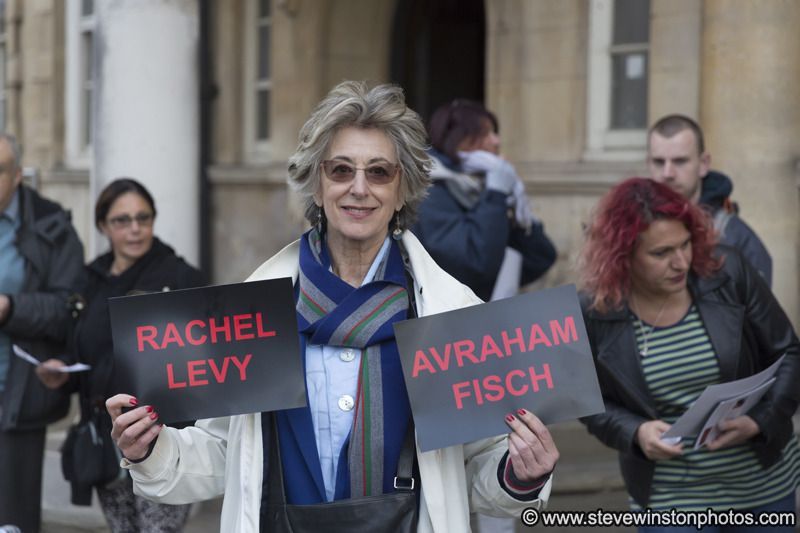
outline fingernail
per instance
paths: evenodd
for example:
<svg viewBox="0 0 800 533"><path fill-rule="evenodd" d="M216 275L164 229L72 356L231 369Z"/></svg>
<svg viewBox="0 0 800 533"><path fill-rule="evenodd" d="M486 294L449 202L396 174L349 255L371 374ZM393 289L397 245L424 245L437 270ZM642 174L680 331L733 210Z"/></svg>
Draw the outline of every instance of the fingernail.
<svg viewBox="0 0 800 533"><path fill-rule="evenodd" d="M511 423L512 422L516 419L515 418L513 415L514 414L507 414L505 418L507 422Z"/></svg>
<svg viewBox="0 0 800 533"><path fill-rule="evenodd" d="M151 413L155 410L154 409L152 406L146 406L146 412Z"/></svg>
<svg viewBox="0 0 800 533"><path fill-rule="evenodd" d="M133 407L138 405L138 400L135 398L131 398L129 401L129 405Z"/></svg>
<svg viewBox="0 0 800 533"><path fill-rule="evenodd" d="M156 420L158 418L158 414L156 412L152 412L150 415L150 417L152 420Z"/></svg>
<svg viewBox="0 0 800 533"><path fill-rule="evenodd" d="M518 415L523 416L527 413L525 409L520 408L520 409L517 410Z"/></svg>

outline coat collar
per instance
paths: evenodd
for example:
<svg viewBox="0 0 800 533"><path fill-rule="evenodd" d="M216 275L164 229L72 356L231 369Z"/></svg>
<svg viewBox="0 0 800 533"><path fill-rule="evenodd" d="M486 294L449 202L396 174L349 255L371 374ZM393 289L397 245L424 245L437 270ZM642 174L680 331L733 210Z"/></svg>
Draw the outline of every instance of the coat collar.
<svg viewBox="0 0 800 533"><path fill-rule="evenodd" d="M722 269L706 278L701 278L691 275L689 281L689 290L706 329L719 363L721 380L724 382L736 379L744 324L744 306L727 302L720 298L716 291L730 280L730 276ZM587 311L587 318L604 323L605 333L595 346L598 363L611 373L643 411L655 417L654 403L644 378L640 360L636 348L635 333L630 319L631 312L626 303L621 308L602 313L592 310Z"/></svg>

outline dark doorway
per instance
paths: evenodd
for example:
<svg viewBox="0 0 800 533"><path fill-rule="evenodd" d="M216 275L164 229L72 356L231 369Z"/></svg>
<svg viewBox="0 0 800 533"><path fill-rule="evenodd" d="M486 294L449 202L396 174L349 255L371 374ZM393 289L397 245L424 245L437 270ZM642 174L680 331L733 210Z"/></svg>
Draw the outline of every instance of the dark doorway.
<svg viewBox="0 0 800 533"><path fill-rule="evenodd" d="M392 81L402 86L406 93L407 101L426 121L438 106L455 98L467 98L483 102L485 77L485 48L486 20L483 0L397 0L393 26L391 68Z"/></svg>

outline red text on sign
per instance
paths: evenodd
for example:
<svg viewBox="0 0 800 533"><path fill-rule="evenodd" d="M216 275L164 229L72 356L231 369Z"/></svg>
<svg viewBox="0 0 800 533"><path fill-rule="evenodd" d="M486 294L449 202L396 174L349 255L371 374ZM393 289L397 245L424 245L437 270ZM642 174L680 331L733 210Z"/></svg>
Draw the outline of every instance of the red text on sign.
<svg viewBox="0 0 800 533"><path fill-rule="evenodd" d="M243 382L247 380L247 368L252 358L252 354L246 354L241 360L236 356L224 356L221 366L213 359L193 360L186 362L186 373L176 376L175 368L171 362L166 365L167 380L169 389L173 389L209 385L209 377L218 383L224 383L227 378L231 362L238 370L239 379Z"/></svg>
<svg viewBox="0 0 800 533"><path fill-rule="evenodd" d="M465 400L469 398L477 405L481 405L485 402L494 402L501 401L508 394L515 396L522 396L531 392L538 393L541 387L548 389L554 388L549 364L545 363L542 367L541 373L537 373L533 365L526 369L513 369L503 377L498 375L488 375L480 379L456 383L452 385L453 396L458 410L463 409Z"/></svg>
<svg viewBox="0 0 800 533"><path fill-rule="evenodd" d="M168 322L161 332L157 326L151 325L144 325L136 327L137 345L138 351L141 352L148 348L155 350L161 350L174 345L184 348L187 344L196 346L210 343L227 342L247 340L258 338L273 337L277 334L274 330L265 330L262 313L258 312L253 314L241 314L230 316L225 316L220 320L213 318L192 320L181 326L173 322Z"/></svg>
<svg viewBox="0 0 800 533"><path fill-rule="evenodd" d="M486 334L478 344L469 339L455 341L445 344L443 348L430 347L426 350L416 350L411 377L417 378L422 371L434 374L438 371L447 371L452 363L459 367L469 364L481 364L491 357L500 358L510 357L515 353L533 352L539 344L546 347L574 342L578 339L574 318L570 315L564 318L563 323L558 320L550 320L548 333L537 323L532 324L528 330L518 327L511 331L502 330L499 336Z"/></svg>

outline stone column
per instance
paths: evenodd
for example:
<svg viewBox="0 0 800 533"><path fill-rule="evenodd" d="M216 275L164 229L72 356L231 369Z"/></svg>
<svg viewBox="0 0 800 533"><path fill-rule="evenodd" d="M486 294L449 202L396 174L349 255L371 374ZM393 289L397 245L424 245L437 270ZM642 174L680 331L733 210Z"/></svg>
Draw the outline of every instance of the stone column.
<svg viewBox="0 0 800 533"><path fill-rule="evenodd" d="M800 198L795 170L800 136L800 47L800 3L793 0L758 2L722 0L705 0L703 13L702 72L700 118L712 158L712 166L730 175L735 185L733 197L740 205L742 218L759 234L773 258L773 290L796 326L800 326L800 298L798 280L800 237Z"/></svg>
<svg viewBox="0 0 800 533"><path fill-rule="evenodd" d="M142 182L154 196L158 211L155 233L195 266L199 258L198 95L197 71L199 22L197 0L115 0L96 2L97 38L95 51L96 93L94 104L94 123L92 187L93 198L108 183L117 177L130 176ZM92 256L106 244L95 241Z"/></svg>

